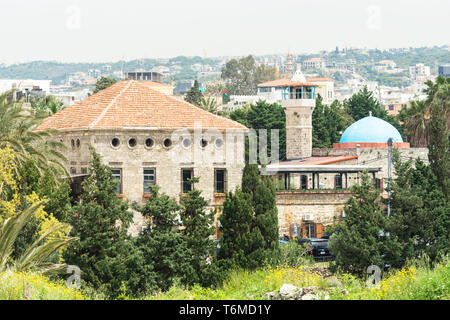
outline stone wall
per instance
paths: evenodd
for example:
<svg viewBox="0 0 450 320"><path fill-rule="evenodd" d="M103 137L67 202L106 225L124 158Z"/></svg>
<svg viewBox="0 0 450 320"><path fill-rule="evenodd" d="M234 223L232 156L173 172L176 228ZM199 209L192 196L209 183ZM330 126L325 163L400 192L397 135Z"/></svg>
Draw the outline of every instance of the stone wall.
<svg viewBox="0 0 450 320"><path fill-rule="evenodd" d="M309 190L307 191L298 191L278 192L276 200L278 212L279 226L279 232L280 236L284 234L290 235L290 227L292 223L297 223L300 227L306 222L304 219L306 214L313 215L313 220L308 222L320 223L325 226L333 223L342 217L342 213L346 202L353 194L348 190L334 191L315 191Z"/></svg>
<svg viewBox="0 0 450 320"><path fill-rule="evenodd" d="M201 178L199 182L195 187L201 190L203 196L209 204L209 210L222 203L216 199L214 181L215 169L226 169L227 175L226 191L234 191L241 183L244 161L244 138L242 133L234 132L230 133L210 131L196 134L192 132L176 133L169 131L147 131L119 130L113 131L105 130L103 131L83 131L61 132L58 137L68 148L64 152L68 159L67 168L70 173L73 169L77 170L71 174L81 174L89 168L90 154L88 146L90 143L102 157L102 162L114 169L121 169L122 175L122 189L120 197L127 199L131 202L144 203L145 199L143 169L155 169L155 176L156 184L161 187L161 191L178 200L178 202L182 193L181 169L193 169L194 176ZM132 229L137 233L144 220L135 212L135 223ZM136 146L131 148L127 142L132 138L136 139ZM113 147L111 142L113 138L119 139L120 143L117 147ZM144 141L150 137L153 141L153 146L147 147ZM164 140L170 138L173 144L169 147L164 146ZM188 137L191 141L190 146L185 146L182 141ZM205 139L207 143L206 147L201 147L200 139ZM222 139L222 144L216 143L217 139Z"/></svg>

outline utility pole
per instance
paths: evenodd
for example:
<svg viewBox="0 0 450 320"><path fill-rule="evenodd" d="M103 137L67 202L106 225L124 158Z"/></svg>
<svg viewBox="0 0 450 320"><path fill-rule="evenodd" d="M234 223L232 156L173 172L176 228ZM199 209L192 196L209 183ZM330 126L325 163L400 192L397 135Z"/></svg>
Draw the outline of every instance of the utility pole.
<svg viewBox="0 0 450 320"><path fill-rule="evenodd" d="M387 142L388 146L388 198L387 215L389 218L390 214L390 200L391 192L390 188L391 176L391 157L392 145L393 141L392 138L389 138Z"/></svg>

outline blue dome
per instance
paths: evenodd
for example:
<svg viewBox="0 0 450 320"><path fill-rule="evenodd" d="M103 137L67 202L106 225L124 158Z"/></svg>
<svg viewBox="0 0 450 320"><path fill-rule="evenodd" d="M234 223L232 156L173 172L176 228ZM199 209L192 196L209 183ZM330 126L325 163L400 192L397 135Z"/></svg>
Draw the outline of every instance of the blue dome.
<svg viewBox="0 0 450 320"><path fill-rule="evenodd" d="M345 130L340 139L340 143L356 142L381 143L386 143L389 138L393 138L393 142L403 142L402 138L400 134L396 128L387 122L381 119L372 116L368 116L354 123Z"/></svg>

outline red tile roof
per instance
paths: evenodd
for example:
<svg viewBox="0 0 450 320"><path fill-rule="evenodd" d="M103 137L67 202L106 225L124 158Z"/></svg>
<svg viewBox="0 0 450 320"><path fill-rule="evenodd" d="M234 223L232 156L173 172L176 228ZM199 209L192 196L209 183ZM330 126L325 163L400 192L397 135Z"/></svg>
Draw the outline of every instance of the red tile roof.
<svg viewBox="0 0 450 320"><path fill-rule="evenodd" d="M199 125L203 129L233 129L247 131L246 127L234 121L211 113L186 102L164 94L134 80L128 80L119 82L73 105L69 106L43 121L37 130L54 129L60 130L83 129L118 129L134 127L154 127L160 129L173 129L184 128L193 129Z"/></svg>
<svg viewBox="0 0 450 320"><path fill-rule="evenodd" d="M298 86L319 86L316 84L307 82L303 83L299 82L294 82L289 79L278 79L276 80L270 81L259 84L258 87L279 87Z"/></svg>

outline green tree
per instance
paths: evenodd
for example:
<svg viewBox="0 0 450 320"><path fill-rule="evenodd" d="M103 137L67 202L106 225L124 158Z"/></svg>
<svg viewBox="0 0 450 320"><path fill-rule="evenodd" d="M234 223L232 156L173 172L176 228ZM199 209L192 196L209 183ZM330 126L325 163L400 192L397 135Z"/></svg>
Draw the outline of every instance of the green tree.
<svg viewBox="0 0 450 320"><path fill-rule="evenodd" d="M220 259L229 260L221 263L231 266L233 265L250 269L254 269L272 261L277 255L278 245L278 213L276 205L276 195L274 183L271 178L259 176L259 170L257 165L247 165L244 169L242 184L242 189L237 189L234 195L229 193L224 203L223 213L220 218L223 234L221 240Z"/></svg>
<svg viewBox="0 0 450 320"><path fill-rule="evenodd" d="M429 152L428 156L430 161L431 168L438 179L438 184L447 198L450 199L450 135L449 131L450 123L450 80L438 77L435 84L428 83L429 87L428 94L429 94L427 103L429 103L430 113L431 116L429 125L430 135L428 149L429 147Z"/></svg>
<svg viewBox="0 0 450 320"><path fill-rule="evenodd" d="M223 204L223 211L219 218L222 234L220 241L220 248L218 252L219 262L227 269L237 267L250 268L252 269L258 267L257 262L250 259L249 255L253 250L253 243L251 234L253 219L253 212L250 200L249 195L245 193L238 187L234 193L229 192Z"/></svg>
<svg viewBox="0 0 450 320"><path fill-rule="evenodd" d="M425 165L420 159L401 162L399 151L394 151L394 165L396 178L392 183L391 210L390 225L389 230L391 234L399 239L402 249L402 257L404 260L418 258L424 254L431 258L433 262L441 253L445 254L449 252L448 244L450 243L450 205L443 194L441 189L436 187L439 183L430 165Z"/></svg>
<svg viewBox="0 0 450 320"><path fill-rule="evenodd" d="M322 104L322 98L319 96L316 100L316 106L312 114L312 124L313 128L312 133L313 148L328 148L332 147L333 143L338 143L342 133L354 120L346 112L341 104L336 100L329 106Z"/></svg>
<svg viewBox="0 0 450 320"><path fill-rule="evenodd" d="M271 140L271 129L279 129L279 157L281 161L286 158L286 118L285 113L281 105L274 103L271 104L261 100L246 109L240 108L230 113L230 117L231 119L239 122L249 128L255 129L256 131L257 141L259 141L260 129L264 129L267 130L267 154L270 158L272 149ZM246 157L248 160L248 143L247 141ZM257 151L259 157L259 146Z"/></svg>
<svg viewBox="0 0 450 320"><path fill-rule="evenodd" d="M386 263L390 263L397 262L400 252L400 246L395 236L387 235L388 225L387 217L380 206L379 193L374 188L373 183L367 174L361 175L361 184L354 185L351 190L355 195L346 202L345 210L346 216L344 220L338 224L336 229L330 237L329 246L331 252L336 258L334 267L352 273L362 275L370 265L376 265L380 266Z"/></svg>
<svg viewBox="0 0 450 320"><path fill-rule="evenodd" d="M201 191L193 187L188 193L180 199L181 207L180 216L183 227L181 232L191 253L190 264L194 267L195 273L191 279L191 283L199 283L203 285L208 285L212 284L217 280L213 279L218 276L218 271L215 264L210 263L211 259L216 253L216 247L214 241L210 238L215 234L214 219L214 212L206 212L207 201L201 195ZM197 177L190 180L190 184L198 183L199 179Z"/></svg>
<svg viewBox="0 0 450 320"><path fill-rule="evenodd" d="M103 76L96 82L95 87L93 90L93 94L94 94L102 90L107 88L116 83L117 83L117 80L113 78L109 78L107 77Z"/></svg>
<svg viewBox="0 0 450 320"><path fill-rule="evenodd" d="M102 164L100 157L91 146L91 153L90 172L87 178L82 183L83 192L81 196L81 202L73 207L71 224L73 228L71 234L78 237L79 241L74 242L64 253L65 260L69 263L79 266L83 273L83 279L88 282L95 288L104 290L107 294L114 296L119 294L122 281L126 281L129 275L125 264L128 256L133 248L129 245L130 239L126 231L132 219L132 213L128 211L128 204L119 199L115 192L117 181L113 180L111 170L108 166Z"/></svg>
<svg viewBox="0 0 450 320"><path fill-rule="evenodd" d="M194 84L191 88L186 94L185 101L197 106L201 106L201 101L202 103L203 96L200 90L199 89L199 84L197 80L196 81L195 79Z"/></svg>
<svg viewBox="0 0 450 320"><path fill-rule="evenodd" d="M64 144L52 138L52 135L57 131L53 130L36 130L40 123L40 119L25 113L23 107L23 100L17 101L11 98L14 91L9 91L0 95L0 148L5 148L7 144L13 149L15 156L16 168L21 168L29 159L34 160L29 164L33 165L42 175L47 169L55 177L55 181L60 181L59 176L68 175L64 165L67 160L61 152L65 148Z"/></svg>
<svg viewBox="0 0 450 320"><path fill-rule="evenodd" d="M48 95L44 97L38 97L31 99L31 107L34 112L36 116L44 118L54 114L61 110L62 110L64 105L62 101L58 100L55 96L51 95Z"/></svg>
<svg viewBox="0 0 450 320"><path fill-rule="evenodd" d="M232 59L228 61L222 70L221 76L226 82L227 93L231 95L252 95L256 93L258 83L260 83L278 78L279 76L275 68L267 68L263 65L257 66L253 56L249 55L238 60Z"/></svg>

